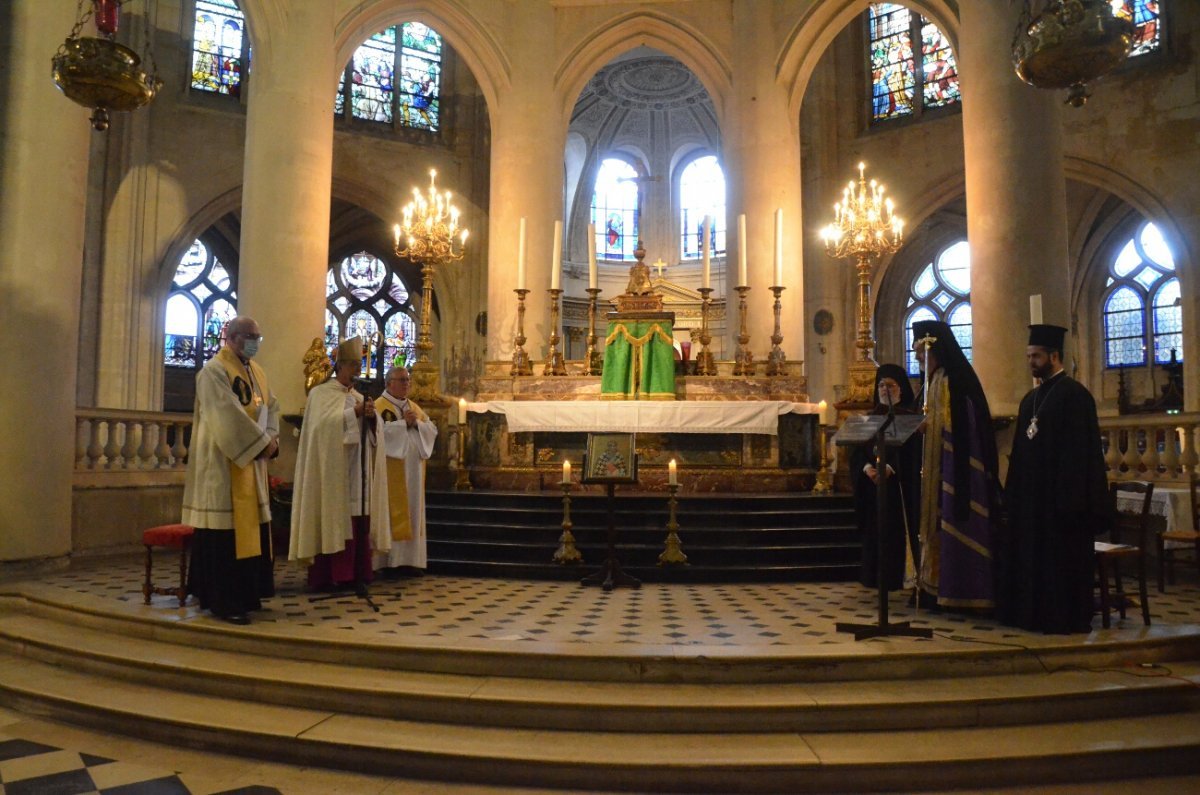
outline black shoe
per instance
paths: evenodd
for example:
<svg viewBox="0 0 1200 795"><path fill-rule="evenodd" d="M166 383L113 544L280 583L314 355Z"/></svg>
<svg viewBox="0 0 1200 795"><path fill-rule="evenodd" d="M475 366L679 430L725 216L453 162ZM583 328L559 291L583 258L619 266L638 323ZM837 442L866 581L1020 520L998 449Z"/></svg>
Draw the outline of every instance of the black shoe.
<svg viewBox="0 0 1200 795"><path fill-rule="evenodd" d="M251 622L249 617L244 614L234 614L227 616L220 616L221 620L231 624L242 626L249 625Z"/></svg>
<svg viewBox="0 0 1200 795"><path fill-rule="evenodd" d="M367 584L363 583L357 583L354 588L355 594L358 598L366 598L369 596L369 592Z"/></svg>

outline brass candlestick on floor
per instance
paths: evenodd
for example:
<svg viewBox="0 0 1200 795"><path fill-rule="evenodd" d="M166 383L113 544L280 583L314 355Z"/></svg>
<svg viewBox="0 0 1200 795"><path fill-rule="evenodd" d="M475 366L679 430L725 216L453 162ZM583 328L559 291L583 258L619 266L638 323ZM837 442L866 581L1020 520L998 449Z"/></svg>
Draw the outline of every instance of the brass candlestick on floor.
<svg viewBox="0 0 1200 795"><path fill-rule="evenodd" d="M532 376L532 366L528 355L523 347L526 340L524 332L525 298L530 291L523 288L518 288L514 290L518 298L518 314L516 335L514 339L514 348L510 376Z"/></svg>
<svg viewBox="0 0 1200 795"><path fill-rule="evenodd" d="M827 426L819 424L820 463L813 489L811 493L815 495L826 495L832 493L832 481L827 452L828 447L827 434Z"/></svg>
<svg viewBox="0 0 1200 795"><path fill-rule="evenodd" d="M714 288L708 287L703 287L698 289L702 297L701 314L701 326L699 338L701 349L696 357L696 376L715 376L717 372L713 356L708 347L711 341L711 336L709 330L709 315L712 301L711 296Z"/></svg>
<svg viewBox="0 0 1200 795"><path fill-rule="evenodd" d="M559 288L552 288L548 290L551 302L551 317L549 343L549 347L543 373L546 376L563 376L567 374L564 358L557 348L560 338L558 331L560 298L563 291Z"/></svg>
<svg viewBox="0 0 1200 795"><path fill-rule="evenodd" d="M783 339L781 331L781 294L785 288L781 286L773 286L769 288L774 296L774 331L771 337L772 347L767 359L766 376L780 376L786 374L786 355L780 345Z"/></svg>
<svg viewBox="0 0 1200 795"><path fill-rule="evenodd" d="M669 512L669 517L667 525L668 533L665 541L664 550L658 558L658 566L688 565L687 557L682 551L680 539L677 532L679 527L676 516L678 484L668 484L669 494L668 502Z"/></svg>
<svg viewBox="0 0 1200 795"><path fill-rule="evenodd" d="M587 349L585 354L584 375L602 375L602 354L597 348L596 324L598 311L598 297L601 291L598 287L590 287L586 290L589 295L588 326Z"/></svg>
<svg viewBox="0 0 1200 795"><path fill-rule="evenodd" d="M568 482L563 482L559 484L563 492L563 509L562 532L559 541L559 546L553 556L553 561L563 565L583 563L583 558L577 547L572 531L573 526L570 515L570 499L569 492L572 484Z"/></svg>
<svg viewBox="0 0 1200 795"><path fill-rule="evenodd" d="M473 490L468 469L465 460L467 441L467 434L470 427L465 423L460 423L458 427L458 471L456 476L455 487L456 490Z"/></svg>
<svg viewBox="0 0 1200 795"><path fill-rule="evenodd" d="M733 375L750 376L755 374L756 367L754 361L753 354L748 347L750 336L747 329L746 314L746 296L750 289L748 286L739 286L735 288L739 296L739 313L740 319L737 349L734 360Z"/></svg>

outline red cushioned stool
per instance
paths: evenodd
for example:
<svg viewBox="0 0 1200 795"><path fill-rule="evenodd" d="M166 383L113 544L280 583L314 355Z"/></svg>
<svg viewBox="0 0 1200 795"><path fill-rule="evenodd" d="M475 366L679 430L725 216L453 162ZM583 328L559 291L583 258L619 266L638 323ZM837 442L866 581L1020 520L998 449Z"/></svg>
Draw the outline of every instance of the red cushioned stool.
<svg viewBox="0 0 1200 795"><path fill-rule="evenodd" d="M182 524L170 524L151 528L143 531L143 542L146 548L145 579L143 589L145 604L150 604L152 594L167 595L175 595L178 599L181 607L185 604L187 593L187 567L191 541L195 528ZM152 586L152 550L154 546L180 549L180 580L177 589Z"/></svg>

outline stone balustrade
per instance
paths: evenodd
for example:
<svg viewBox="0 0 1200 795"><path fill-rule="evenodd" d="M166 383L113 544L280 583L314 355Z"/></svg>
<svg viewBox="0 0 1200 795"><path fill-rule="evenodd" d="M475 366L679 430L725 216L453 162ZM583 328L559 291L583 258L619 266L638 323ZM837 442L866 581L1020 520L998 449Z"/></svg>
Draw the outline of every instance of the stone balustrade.
<svg viewBox="0 0 1200 795"><path fill-rule="evenodd" d="M77 474L92 472L120 472L183 471L186 467L187 446L193 421L191 414L96 408L78 408L76 414L75 470Z"/></svg>
<svg viewBox="0 0 1200 795"><path fill-rule="evenodd" d="M1200 411L1175 414L1146 414L1100 418L1100 426L1104 440L1105 458L1110 480L1146 480L1168 482L1187 482L1200 460L1197 450L1197 430L1200 426Z"/></svg>

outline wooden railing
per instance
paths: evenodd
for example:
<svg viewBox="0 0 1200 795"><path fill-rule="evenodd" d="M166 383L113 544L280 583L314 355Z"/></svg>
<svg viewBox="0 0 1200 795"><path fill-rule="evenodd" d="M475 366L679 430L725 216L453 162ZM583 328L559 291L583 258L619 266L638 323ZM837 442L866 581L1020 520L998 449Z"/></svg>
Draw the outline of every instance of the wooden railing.
<svg viewBox="0 0 1200 795"><path fill-rule="evenodd" d="M1200 426L1200 411L1175 414L1151 414L1101 418L1100 425L1104 442L1105 458L1110 480L1146 480L1172 482L1187 482L1200 461L1197 451L1197 431Z"/></svg>
<svg viewBox="0 0 1200 795"><path fill-rule="evenodd" d="M193 420L191 414L96 408L79 408L76 412L76 432L75 469L77 473L96 472L116 472L183 471L186 467L187 450Z"/></svg>

